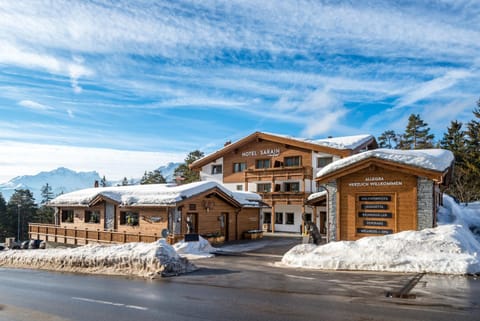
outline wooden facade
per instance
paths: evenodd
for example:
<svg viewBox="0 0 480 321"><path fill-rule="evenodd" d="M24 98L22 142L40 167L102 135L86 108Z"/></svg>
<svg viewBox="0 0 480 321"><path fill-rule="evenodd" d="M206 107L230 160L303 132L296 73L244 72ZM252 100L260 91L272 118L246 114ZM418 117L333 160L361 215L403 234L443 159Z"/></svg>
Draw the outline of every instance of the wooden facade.
<svg viewBox="0 0 480 321"><path fill-rule="evenodd" d="M195 195L183 198L179 201L165 205L158 204L126 205L100 195L87 205L71 204L55 204L56 224L52 226L32 224L29 229L31 239L39 239L58 242L76 244L85 244L90 242L111 243L134 242L145 239L153 241L167 234L175 241L183 238L188 231L187 220L191 222L192 232L207 237L215 235L226 241L241 239L244 233L250 230L258 230L260 211L259 207L244 206L220 189L216 188L211 188Z"/></svg>
<svg viewBox="0 0 480 321"><path fill-rule="evenodd" d="M438 169L421 168L412 165L401 163L391 159L386 160L373 157L366 157L357 161L318 177L316 182L323 185L329 192L330 211L330 240L356 240L362 237L385 235L410 230L417 230L435 226L437 211L441 201L441 186L447 184L453 164L444 168Z"/></svg>
<svg viewBox="0 0 480 321"><path fill-rule="evenodd" d="M262 200L270 207L262 209L262 223L264 229L269 231L292 232L300 233L304 228L303 217L307 217L319 226L324 226L325 206L318 207L306 206L306 201L309 195L316 191L314 180L316 172L324 166L318 159L327 159L326 163L372 148L376 148L376 142L372 136L364 135L358 144L351 148L334 148L325 141L312 141L265 133L256 132L236 142L227 144L221 149L193 163L191 168L200 172L201 180L213 180L221 182L231 190L240 190L254 192L262 196ZM325 231L325 227L320 230Z"/></svg>

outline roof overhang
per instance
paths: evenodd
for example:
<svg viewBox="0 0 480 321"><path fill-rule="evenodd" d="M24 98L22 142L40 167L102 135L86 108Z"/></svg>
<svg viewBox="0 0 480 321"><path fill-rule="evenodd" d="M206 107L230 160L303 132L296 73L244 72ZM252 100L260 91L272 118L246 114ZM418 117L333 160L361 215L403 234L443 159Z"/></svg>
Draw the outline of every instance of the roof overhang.
<svg viewBox="0 0 480 321"><path fill-rule="evenodd" d="M438 183L439 184L443 184L448 183L452 170L452 166L451 166L442 172L416 167L411 165L403 164L381 159L376 158L368 158L339 169L339 170L331 172L315 179L319 183L325 183L357 172L364 169L374 166L393 171L396 171L421 177L425 177Z"/></svg>

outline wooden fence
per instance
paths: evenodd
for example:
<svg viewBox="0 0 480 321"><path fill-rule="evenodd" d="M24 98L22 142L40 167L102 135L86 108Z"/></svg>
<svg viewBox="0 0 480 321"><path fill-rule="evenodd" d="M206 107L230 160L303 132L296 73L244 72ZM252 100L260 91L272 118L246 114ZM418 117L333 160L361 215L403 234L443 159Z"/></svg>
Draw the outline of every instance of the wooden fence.
<svg viewBox="0 0 480 321"><path fill-rule="evenodd" d="M161 236L156 234L150 235L142 234L141 232L135 233L120 232L96 230L82 229L61 227L56 225L44 224L29 223L29 238L43 240L49 242L61 243L77 245L83 245L91 243L104 243L108 244L113 243L144 242L154 242L161 238Z"/></svg>

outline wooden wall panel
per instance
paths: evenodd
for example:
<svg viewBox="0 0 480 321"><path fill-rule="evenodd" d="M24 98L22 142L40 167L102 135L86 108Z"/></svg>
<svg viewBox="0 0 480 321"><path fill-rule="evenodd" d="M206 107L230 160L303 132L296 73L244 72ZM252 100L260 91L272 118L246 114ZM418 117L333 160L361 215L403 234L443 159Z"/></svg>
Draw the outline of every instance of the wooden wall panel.
<svg viewBox="0 0 480 321"><path fill-rule="evenodd" d="M238 163L245 162L248 169L255 169L257 159L270 159L272 168L274 165L275 161L283 162L285 157L296 156L301 156L301 166L312 166L312 153L311 151L292 146L285 146L285 145L267 141L261 141L257 142L253 142L242 147L235 151L226 154L223 158L224 183L244 182L244 172L236 173L233 172L234 163ZM270 150L279 150L279 154L276 156L262 155L262 151L267 151Z"/></svg>
<svg viewBox="0 0 480 321"><path fill-rule="evenodd" d="M417 226L417 176L406 174L401 172L386 170L377 166L373 166L343 177L337 180L339 191L339 207L338 211L339 215L338 223L339 235L339 240L355 240L362 237L376 235L367 233L358 233L357 229L363 223L359 221L358 213L359 211L359 196L364 195L391 195L392 199L388 202L372 202L388 206L387 212L393 213L393 220L383 220L388 221L388 226L384 227L379 227L373 226L367 228L378 229L383 229L387 230L392 229L393 233L408 230L416 230ZM382 220L373 218L372 220ZM377 210L379 213L383 210Z"/></svg>

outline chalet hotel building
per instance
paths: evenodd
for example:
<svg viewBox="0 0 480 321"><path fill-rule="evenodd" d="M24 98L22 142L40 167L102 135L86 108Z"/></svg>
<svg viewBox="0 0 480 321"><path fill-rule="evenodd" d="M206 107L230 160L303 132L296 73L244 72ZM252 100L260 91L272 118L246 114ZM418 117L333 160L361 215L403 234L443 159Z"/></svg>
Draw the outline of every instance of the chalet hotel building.
<svg viewBox="0 0 480 321"><path fill-rule="evenodd" d="M222 183L231 190L256 192L261 195L263 200L270 207L262 209L261 216L261 228L274 232L285 232L302 233L304 226L302 215L305 214L305 219L314 222L322 233L326 232L327 209L325 202L313 205L308 205L307 200L309 196L317 191L315 180L316 174L329 163L348 156L376 148L377 144L374 137L370 135L363 135L312 140L261 132L256 132L233 143L227 142L223 148L194 162L190 168L200 172L201 180L214 180Z"/></svg>

